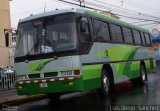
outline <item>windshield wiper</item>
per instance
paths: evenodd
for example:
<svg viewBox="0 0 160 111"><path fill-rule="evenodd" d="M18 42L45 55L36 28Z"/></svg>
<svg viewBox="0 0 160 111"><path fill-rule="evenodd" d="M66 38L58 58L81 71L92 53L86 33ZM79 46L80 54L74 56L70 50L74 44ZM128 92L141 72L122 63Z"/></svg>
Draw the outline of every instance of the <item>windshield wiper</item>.
<svg viewBox="0 0 160 111"><path fill-rule="evenodd" d="M31 52L32 52L34 48L38 46L39 42L36 42L34 45L28 52L25 56L29 56Z"/></svg>
<svg viewBox="0 0 160 111"><path fill-rule="evenodd" d="M56 52L56 48L57 44L55 40L51 40L51 45L53 53L54 52Z"/></svg>
<svg viewBox="0 0 160 111"><path fill-rule="evenodd" d="M57 42L54 40L51 41L52 47L52 53L54 56L53 57L54 59L58 59L58 56L56 55L57 49L56 51Z"/></svg>

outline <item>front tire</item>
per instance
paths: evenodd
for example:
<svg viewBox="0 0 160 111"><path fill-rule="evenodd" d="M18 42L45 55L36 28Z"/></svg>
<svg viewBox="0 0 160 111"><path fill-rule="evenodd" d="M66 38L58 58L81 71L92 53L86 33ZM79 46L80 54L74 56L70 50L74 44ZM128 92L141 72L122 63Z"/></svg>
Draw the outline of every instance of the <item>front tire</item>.
<svg viewBox="0 0 160 111"><path fill-rule="evenodd" d="M104 69L102 70L101 79L101 87L102 88L98 89L98 93L101 97L105 97L111 94L114 88L114 84L113 77L111 74L111 72Z"/></svg>
<svg viewBox="0 0 160 111"><path fill-rule="evenodd" d="M48 93L47 96L51 99L55 100L59 100L61 95L56 93Z"/></svg>

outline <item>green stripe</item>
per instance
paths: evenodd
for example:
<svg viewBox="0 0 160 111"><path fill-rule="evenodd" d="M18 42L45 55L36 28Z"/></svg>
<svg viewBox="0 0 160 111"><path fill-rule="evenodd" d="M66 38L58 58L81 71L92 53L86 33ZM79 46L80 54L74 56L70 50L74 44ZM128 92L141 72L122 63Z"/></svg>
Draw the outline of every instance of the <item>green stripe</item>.
<svg viewBox="0 0 160 111"><path fill-rule="evenodd" d="M128 72L129 73L128 71L130 71L131 65L125 64L123 71L123 74L127 76L128 78L129 76ZM136 53L139 48L135 48L129 55L128 60L133 60Z"/></svg>
<svg viewBox="0 0 160 111"><path fill-rule="evenodd" d="M100 77L101 73L102 64L97 64L95 65L88 65L82 66L83 76L84 81L86 79L96 78Z"/></svg>
<svg viewBox="0 0 160 111"><path fill-rule="evenodd" d="M28 68L32 70L33 71L41 71L44 67L44 66L50 62L54 61L52 60L54 59L48 59L46 60L39 60L29 65Z"/></svg>

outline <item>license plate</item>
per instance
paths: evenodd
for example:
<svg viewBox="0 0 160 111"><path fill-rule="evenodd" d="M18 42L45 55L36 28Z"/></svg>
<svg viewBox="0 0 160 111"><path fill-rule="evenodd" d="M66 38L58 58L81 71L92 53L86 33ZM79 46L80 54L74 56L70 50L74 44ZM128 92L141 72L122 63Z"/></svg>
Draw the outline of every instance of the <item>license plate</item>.
<svg viewBox="0 0 160 111"><path fill-rule="evenodd" d="M43 88L48 87L48 84L46 83L40 83L40 87Z"/></svg>

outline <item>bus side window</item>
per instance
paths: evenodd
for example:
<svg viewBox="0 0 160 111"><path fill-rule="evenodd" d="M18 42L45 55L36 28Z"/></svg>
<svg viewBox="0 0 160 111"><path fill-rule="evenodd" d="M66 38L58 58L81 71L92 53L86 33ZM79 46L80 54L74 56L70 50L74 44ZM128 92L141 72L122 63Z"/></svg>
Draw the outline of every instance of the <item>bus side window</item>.
<svg viewBox="0 0 160 111"><path fill-rule="evenodd" d="M134 39L135 44L141 44L141 39L139 31L135 30L132 30Z"/></svg>
<svg viewBox="0 0 160 111"><path fill-rule="evenodd" d="M90 32L89 28L90 30L89 26L89 22L87 17L82 17L80 21L80 26L79 24L80 30L80 42L81 46L80 47L80 51L83 52L87 51L91 43L91 36Z"/></svg>
<svg viewBox="0 0 160 111"><path fill-rule="evenodd" d="M94 20L94 28L96 36L95 41L98 42L102 42L109 41L110 40L110 36L109 31L108 23L98 20Z"/></svg>
<svg viewBox="0 0 160 111"><path fill-rule="evenodd" d="M148 33L144 33L146 42L147 45L151 45L151 41L150 37Z"/></svg>
<svg viewBox="0 0 160 111"><path fill-rule="evenodd" d="M126 43L131 43L129 44L133 43L133 39L131 29L126 27L122 27L123 32L124 40Z"/></svg>
<svg viewBox="0 0 160 111"><path fill-rule="evenodd" d="M111 22L110 26L111 36L112 41L115 42L123 43L122 32L121 31L121 27L119 25L113 24Z"/></svg>
<svg viewBox="0 0 160 111"><path fill-rule="evenodd" d="M145 40L144 33L142 31L141 34L142 44L145 45Z"/></svg>

